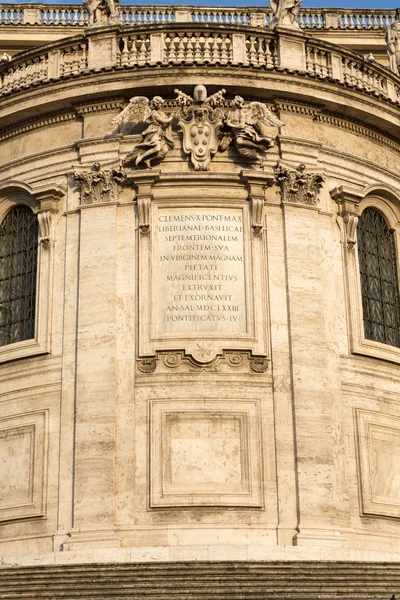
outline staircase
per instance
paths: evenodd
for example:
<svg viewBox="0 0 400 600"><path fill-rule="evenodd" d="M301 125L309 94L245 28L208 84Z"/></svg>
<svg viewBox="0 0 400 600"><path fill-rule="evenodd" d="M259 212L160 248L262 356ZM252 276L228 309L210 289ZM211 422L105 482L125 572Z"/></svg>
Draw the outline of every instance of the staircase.
<svg viewBox="0 0 400 600"><path fill-rule="evenodd" d="M170 600L180 599L193 600L244 600L294 599L298 600L329 599L372 599L390 600L394 593L400 599L400 563L301 562L218 562L131 564L102 564L5 568L0 570L0 599L34 600L88 599L115 600L119 599Z"/></svg>

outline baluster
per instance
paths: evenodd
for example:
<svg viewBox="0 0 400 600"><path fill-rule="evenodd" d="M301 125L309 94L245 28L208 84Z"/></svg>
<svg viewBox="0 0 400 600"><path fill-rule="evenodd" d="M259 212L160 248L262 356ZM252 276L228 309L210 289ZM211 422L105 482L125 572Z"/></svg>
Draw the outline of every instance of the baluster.
<svg viewBox="0 0 400 600"><path fill-rule="evenodd" d="M192 64L194 60L194 48L193 43L194 39L193 34L189 34L188 36L187 33L185 37L186 49L186 54L185 52L186 57L186 61L188 64Z"/></svg>
<svg viewBox="0 0 400 600"><path fill-rule="evenodd" d="M177 34L178 45L177 52L177 61L183 63L185 62L185 56L183 38L182 34L178 33Z"/></svg>
<svg viewBox="0 0 400 600"><path fill-rule="evenodd" d="M214 64L219 64L221 59L221 40L222 42L220 35L216 33L213 33L211 39L210 38L212 54L211 55L211 62Z"/></svg>
<svg viewBox="0 0 400 600"><path fill-rule="evenodd" d="M257 65L261 66L265 66L266 64L266 59L264 49L263 51L264 40L261 36L257 36L256 39Z"/></svg>
<svg viewBox="0 0 400 600"><path fill-rule="evenodd" d="M229 50L230 40L228 36L228 34L222 34L221 39L221 63L222 65L226 65L228 63L229 59Z"/></svg>
<svg viewBox="0 0 400 600"><path fill-rule="evenodd" d="M246 47L248 42L248 49L247 54L249 61L251 65L256 65L257 63L257 58L255 46L255 36L250 36L246 44Z"/></svg>
<svg viewBox="0 0 400 600"><path fill-rule="evenodd" d="M171 48L171 38L170 36L167 32L164 38L164 44L163 51L165 59L167 63L171 62L170 54Z"/></svg>
<svg viewBox="0 0 400 600"><path fill-rule="evenodd" d="M134 35L133 36L129 36L127 39L128 59L128 65L130 66L134 66L138 65L138 36Z"/></svg>
<svg viewBox="0 0 400 600"><path fill-rule="evenodd" d="M169 58L170 62L176 62L176 38L175 36L170 38L170 47Z"/></svg>
<svg viewBox="0 0 400 600"><path fill-rule="evenodd" d="M270 42L267 40L265 40L265 64L267 69L270 69L274 67L274 61L275 63L270 47Z"/></svg>
<svg viewBox="0 0 400 600"><path fill-rule="evenodd" d="M127 42L125 37L122 37L119 42L118 51L118 63L120 66L124 66L128 64L128 55Z"/></svg>
<svg viewBox="0 0 400 600"><path fill-rule="evenodd" d="M147 56L146 55L146 43L145 39L142 35L138 40L139 41L138 56L138 65L143 67L146 63Z"/></svg>
<svg viewBox="0 0 400 600"><path fill-rule="evenodd" d="M207 35L203 37L204 41L203 54L204 63L209 63L211 58L210 47L210 37Z"/></svg>
<svg viewBox="0 0 400 600"><path fill-rule="evenodd" d="M195 34L195 52L194 59L196 63L201 63L202 61L202 49L199 37L200 37L200 35L197 31Z"/></svg>
<svg viewBox="0 0 400 600"><path fill-rule="evenodd" d="M179 43L180 43L179 34L177 33L175 33L172 43L172 44L174 48L174 61L175 63L179 63L178 57Z"/></svg>

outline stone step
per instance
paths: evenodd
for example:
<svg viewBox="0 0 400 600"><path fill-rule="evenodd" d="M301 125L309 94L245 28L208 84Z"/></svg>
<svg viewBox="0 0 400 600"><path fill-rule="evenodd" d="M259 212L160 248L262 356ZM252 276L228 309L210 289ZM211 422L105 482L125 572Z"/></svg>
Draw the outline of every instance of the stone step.
<svg viewBox="0 0 400 600"><path fill-rule="evenodd" d="M253 563L184 563L60 565L6 568L0 570L0 600L62 600L78 598L82 600L116 600L120 599L167 600L181 599L192 600L265 600L281 598L297 600L332 599L372 599L389 600L394 593L400 599L400 563L335 563L331 562Z"/></svg>

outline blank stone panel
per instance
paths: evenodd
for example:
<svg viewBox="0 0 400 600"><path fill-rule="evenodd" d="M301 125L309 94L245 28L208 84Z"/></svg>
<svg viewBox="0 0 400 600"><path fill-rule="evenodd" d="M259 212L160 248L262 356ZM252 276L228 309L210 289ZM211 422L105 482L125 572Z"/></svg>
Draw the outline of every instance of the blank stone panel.
<svg viewBox="0 0 400 600"><path fill-rule="evenodd" d="M45 504L46 446L46 411L8 417L0 420L0 521L44 515Z"/></svg>
<svg viewBox="0 0 400 600"><path fill-rule="evenodd" d="M261 450L259 430L260 426L258 401L199 401L155 401L151 403L151 427L150 436L151 458L151 506L202 506L206 505L237 506L261 506Z"/></svg>
<svg viewBox="0 0 400 600"><path fill-rule="evenodd" d="M400 418L389 415L384 415L372 412L357 410L358 444L359 467L360 475L363 512L369 514L400 517Z"/></svg>

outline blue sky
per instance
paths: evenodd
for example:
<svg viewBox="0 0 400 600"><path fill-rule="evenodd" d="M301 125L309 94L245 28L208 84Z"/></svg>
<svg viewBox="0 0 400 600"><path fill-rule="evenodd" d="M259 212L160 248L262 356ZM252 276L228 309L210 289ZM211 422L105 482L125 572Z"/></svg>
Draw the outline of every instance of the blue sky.
<svg viewBox="0 0 400 600"><path fill-rule="evenodd" d="M341 0L303 0L302 6L314 8L324 7L347 8L395 8L400 7L400 0L382 0L382 4L377 0L349 0L345 1ZM159 0L153 2L144 0L140 0L137 4L141 5L150 4L187 4L199 6L240 6L247 7L250 3L245 0L217 0L213 1L207 0L181 0L183 1L175 0L171 1ZM250 4L254 6L269 6L268 2L264 0L252 0ZM42 0L43 4L61 4L66 3L62 1ZM134 0L121 0L121 4L135 4ZM82 4L82 2L73 2L77 4Z"/></svg>

